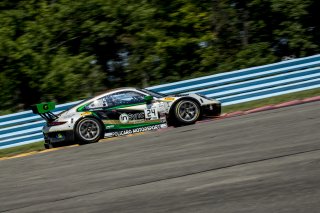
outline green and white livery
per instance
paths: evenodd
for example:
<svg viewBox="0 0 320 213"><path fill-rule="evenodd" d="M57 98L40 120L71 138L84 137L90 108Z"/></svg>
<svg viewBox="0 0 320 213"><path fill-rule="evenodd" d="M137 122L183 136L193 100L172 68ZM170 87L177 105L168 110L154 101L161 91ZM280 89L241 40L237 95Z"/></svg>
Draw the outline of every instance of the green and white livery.
<svg viewBox="0 0 320 213"><path fill-rule="evenodd" d="M179 126L192 124L206 115L217 116L221 114L221 106L220 102L197 94L183 95L174 95L168 96L145 89L129 88L121 88L112 90L103 94L83 101L75 106L55 116L51 111L55 108L55 104L51 102L39 104L32 106L33 113L41 115L47 121L43 129L46 148L50 148L60 143L65 142L84 144L96 142L105 137L112 137L165 128L168 126Z"/></svg>

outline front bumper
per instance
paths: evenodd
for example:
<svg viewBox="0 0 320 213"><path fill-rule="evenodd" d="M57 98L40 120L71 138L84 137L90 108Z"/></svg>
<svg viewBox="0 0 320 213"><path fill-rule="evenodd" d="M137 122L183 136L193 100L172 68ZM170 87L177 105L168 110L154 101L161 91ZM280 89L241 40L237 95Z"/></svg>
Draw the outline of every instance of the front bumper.
<svg viewBox="0 0 320 213"><path fill-rule="evenodd" d="M202 106L202 112L204 116L218 116L220 115L222 110L221 109L221 103L213 103L215 104L211 104Z"/></svg>

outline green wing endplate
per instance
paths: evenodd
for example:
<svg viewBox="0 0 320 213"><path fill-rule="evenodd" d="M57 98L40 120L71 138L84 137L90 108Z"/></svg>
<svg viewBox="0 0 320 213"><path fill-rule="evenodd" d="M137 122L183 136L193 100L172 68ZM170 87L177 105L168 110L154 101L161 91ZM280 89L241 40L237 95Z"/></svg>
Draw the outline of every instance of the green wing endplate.
<svg viewBox="0 0 320 213"><path fill-rule="evenodd" d="M55 103L53 102L45 102L47 103L42 103L34 105L31 106L31 108L34 114L43 114L48 113L53 110L55 109Z"/></svg>

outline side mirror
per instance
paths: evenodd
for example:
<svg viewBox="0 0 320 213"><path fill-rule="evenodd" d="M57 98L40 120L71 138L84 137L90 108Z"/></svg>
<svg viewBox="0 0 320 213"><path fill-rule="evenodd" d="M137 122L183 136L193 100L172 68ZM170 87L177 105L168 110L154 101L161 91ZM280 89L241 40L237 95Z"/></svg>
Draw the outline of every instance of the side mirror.
<svg viewBox="0 0 320 213"><path fill-rule="evenodd" d="M144 99L147 104L150 104L152 102L153 98L153 96L145 96Z"/></svg>

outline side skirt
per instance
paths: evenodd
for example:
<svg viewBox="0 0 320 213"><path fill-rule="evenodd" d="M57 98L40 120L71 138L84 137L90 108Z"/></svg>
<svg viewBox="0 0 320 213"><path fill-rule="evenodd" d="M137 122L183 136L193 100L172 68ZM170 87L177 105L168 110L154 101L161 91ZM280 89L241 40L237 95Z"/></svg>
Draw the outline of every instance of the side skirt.
<svg viewBox="0 0 320 213"><path fill-rule="evenodd" d="M115 137L127 135L132 134L143 132L149 131L153 131L169 127L166 125L168 124L156 124L158 125L154 125L148 126L135 128L122 130L112 131L114 132L108 132L104 134L105 138Z"/></svg>

